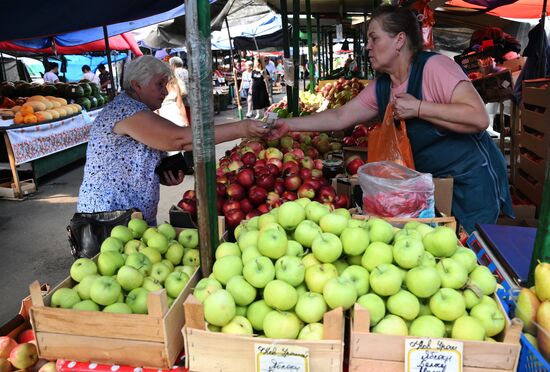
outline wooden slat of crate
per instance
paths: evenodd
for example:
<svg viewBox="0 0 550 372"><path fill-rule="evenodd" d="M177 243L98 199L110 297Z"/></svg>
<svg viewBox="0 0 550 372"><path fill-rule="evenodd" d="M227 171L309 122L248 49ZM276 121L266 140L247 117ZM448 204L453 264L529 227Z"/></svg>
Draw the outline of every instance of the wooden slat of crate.
<svg viewBox="0 0 550 372"><path fill-rule="evenodd" d="M546 165L547 167L546 161L542 161L538 163L532 160L528 157L522 153L519 160L519 169L521 169L541 183L545 183L546 171Z"/></svg>
<svg viewBox="0 0 550 372"><path fill-rule="evenodd" d="M399 362L385 361L370 359L364 359L352 358L350 362L349 372L379 371L388 372L403 372L404 368L404 362ZM503 372L503 369L483 368L468 367L464 366L461 372Z"/></svg>
<svg viewBox="0 0 550 372"><path fill-rule="evenodd" d="M522 95L523 103L535 105L547 108L550 108L550 79L535 79L533 80L527 80L523 82ZM546 88L542 88L545 84Z"/></svg>
<svg viewBox="0 0 550 372"><path fill-rule="evenodd" d="M516 175L515 186L526 198L538 207L540 207L542 203L543 186L540 184L535 185L525 178L519 173Z"/></svg>
<svg viewBox="0 0 550 372"><path fill-rule="evenodd" d="M521 112L521 124L526 127L534 129L542 133L546 134L550 134L550 107L545 109L545 112L543 113L538 112L522 107Z"/></svg>
<svg viewBox="0 0 550 372"><path fill-rule="evenodd" d="M524 131L520 134L518 142L518 146L527 149L543 159L550 159L550 135L547 135L542 138L539 138L531 134Z"/></svg>
<svg viewBox="0 0 550 372"><path fill-rule="evenodd" d="M426 224L430 224L441 225L446 226L456 231L457 227L457 223L455 217L436 217L432 218L382 218L389 222L394 226L401 227L408 222L415 221ZM372 216L361 215L355 214L351 218L358 219L368 219Z"/></svg>

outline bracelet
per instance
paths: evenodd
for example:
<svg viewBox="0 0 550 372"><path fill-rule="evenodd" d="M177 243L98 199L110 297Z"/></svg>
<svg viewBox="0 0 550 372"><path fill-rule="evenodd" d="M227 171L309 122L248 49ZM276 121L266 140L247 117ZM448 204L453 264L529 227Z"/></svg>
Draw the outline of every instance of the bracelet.
<svg viewBox="0 0 550 372"><path fill-rule="evenodd" d="M421 99L419 105L417 115L418 118L420 118L420 112L422 101Z"/></svg>

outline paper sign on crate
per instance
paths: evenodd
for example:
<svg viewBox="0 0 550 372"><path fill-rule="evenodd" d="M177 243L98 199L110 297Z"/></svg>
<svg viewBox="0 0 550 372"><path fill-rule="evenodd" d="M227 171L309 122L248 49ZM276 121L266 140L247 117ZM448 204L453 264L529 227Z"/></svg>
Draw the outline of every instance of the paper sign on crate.
<svg viewBox="0 0 550 372"><path fill-rule="evenodd" d="M255 348L256 372L275 372L280 371L309 372L309 349L304 347L289 345L267 344L262 344L256 343Z"/></svg>
<svg viewBox="0 0 550 372"><path fill-rule="evenodd" d="M463 343L446 339L407 339L405 341L405 372L438 372L442 371L449 372L461 372L463 369Z"/></svg>

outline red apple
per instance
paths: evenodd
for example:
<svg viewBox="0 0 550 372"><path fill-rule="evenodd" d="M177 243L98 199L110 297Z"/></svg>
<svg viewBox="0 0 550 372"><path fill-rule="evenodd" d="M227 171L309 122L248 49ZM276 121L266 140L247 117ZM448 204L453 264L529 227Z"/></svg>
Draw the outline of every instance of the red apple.
<svg viewBox="0 0 550 372"><path fill-rule="evenodd" d="M240 170L237 174L237 181L242 187L247 188L251 187L254 183L255 179L254 178L254 171L249 168L245 168Z"/></svg>
<svg viewBox="0 0 550 372"><path fill-rule="evenodd" d="M306 156L301 160L301 164L303 168L312 169L314 168L314 163L312 159L308 156Z"/></svg>
<svg viewBox="0 0 550 372"><path fill-rule="evenodd" d="M348 173L348 174L353 175L357 174L358 168L365 164L363 160L359 158L356 158L347 164L346 169Z"/></svg>
<svg viewBox="0 0 550 372"><path fill-rule="evenodd" d="M315 196L315 191L312 186L311 184L306 182L302 185L300 187L297 192L298 197L301 198L306 198L313 199Z"/></svg>
<svg viewBox="0 0 550 372"><path fill-rule="evenodd" d="M254 207L250 200L246 198L240 200L240 205L241 209L245 214L253 210L254 208Z"/></svg>
<svg viewBox="0 0 550 372"><path fill-rule="evenodd" d="M12 350L17 346L17 342L10 337L6 336L1 336L0 339L0 358L7 358L9 357Z"/></svg>
<svg viewBox="0 0 550 372"><path fill-rule="evenodd" d="M270 204L271 209L277 208L281 206L283 203L287 201L283 198L278 198L280 199L275 200L271 206Z"/></svg>
<svg viewBox="0 0 550 372"><path fill-rule="evenodd" d="M238 183L233 183L228 186L227 187L226 192L229 197L233 199L239 200L243 199L246 194L246 193L243 187Z"/></svg>
<svg viewBox="0 0 550 372"><path fill-rule="evenodd" d="M226 185L230 182L229 181L226 175L220 175L222 176L217 176L216 179L217 183L220 183Z"/></svg>
<svg viewBox="0 0 550 372"><path fill-rule="evenodd" d="M231 171L236 171L238 170L244 165L242 161L238 160L234 160L229 164L228 169Z"/></svg>
<svg viewBox="0 0 550 372"><path fill-rule="evenodd" d="M10 363L18 370L23 370L29 368L33 366L37 363L38 359L38 353L36 347L33 343L24 343L16 346L11 352L9 358Z"/></svg>
<svg viewBox="0 0 550 372"><path fill-rule="evenodd" d="M242 210L238 209L233 209L224 213L225 218L227 225L230 228L236 228L245 217L245 215Z"/></svg>
<svg viewBox="0 0 550 372"><path fill-rule="evenodd" d="M347 195L336 195L333 202L335 208L347 208L349 204L349 199Z"/></svg>
<svg viewBox="0 0 550 372"><path fill-rule="evenodd" d="M349 146L356 146L357 144L355 138L354 138L350 136L347 136L343 138L343 141L344 145Z"/></svg>
<svg viewBox="0 0 550 372"><path fill-rule="evenodd" d="M284 167L282 173L284 178L292 175L298 175L300 171L300 167L297 165L291 164L285 168Z"/></svg>
<svg viewBox="0 0 550 372"><path fill-rule="evenodd" d="M312 169L303 168L301 170L300 168L299 176L304 180L311 178L312 173L311 170Z"/></svg>
<svg viewBox="0 0 550 372"><path fill-rule="evenodd" d="M291 152L295 157L295 158L299 160L303 159L305 155L303 151L299 148L294 148Z"/></svg>
<svg viewBox="0 0 550 372"><path fill-rule="evenodd" d="M312 172L312 178L323 178L323 175L322 170L316 169L314 169L310 172Z"/></svg>
<svg viewBox="0 0 550 372"><path fill-rule="evenodd" d="M297 175L291 175L285 178L285 186L286 190L292 191L296 191L300 187L302 183L302 179Z"/></svg>
<svg viewBox="0 0 550 372"><path fill-rule="evenodd" d="M273 187L274 191L280 195L285 191L284 180L283 178L277 178Z"/></svg>
<svg viewBox="0 0 550 372"><path fill-rule="evenodd" d="M262 214L259 210L255 209L246 214L246 219L250 219L254 217L259 216Z"/></svg>
<svg viewBox="0 0 550 372"><path fill-rule="evenodd" d="M280 173L280 168L278 167L274 164L268 164L267 163L266 168L274 177L278 177L278 176Z"/></svg>
<svg viewBox="0 0 550 372"><path fill-rule="evenodd" d="M258 211L262 214L268 213L270 210L270 208L268 204L266 203L262 203L264 204L260 204L257 208Z"/></svg>
<svg viewBox="0 0 550 372"><path fill-rule="evenodd" d="M20 344L21 343L29 342L35 340L35 336L33 331L32 329L28 329L23 331L17 336L17 340Z"/></svg>
<svg viewBox="0 0 550 372"><path fill-rule="evenodd" d="M267 194L267 203L268 205L273 206L273 205L276 201L280 199L280 195L277 193L273 191L272 191Z"/></svg>
<svg viewBox="0 0 550 372"><path fill-rule="evenodd" d="M195 217L197 213L196 200L194 199L183 199L178 203L178 207L188 213L193 217Z"/></svg>
<svg viewBox="0 0 550 372"><path fill-rule="evenodd" d="M320 155L318 150L313 147L310 146L304 151L306 155L313 159L315 159L319 158Z"/></svg>
<svg viewBox="0 0 550 372"><path fill-rule="evenodd" d="M241 154L237 152L237 150L236 148L232 150L230 156L229 156L232 161L241 161Z"/></svg>
<svg viewBox="0 0 550 372"><path fill-rule="evenodd" d="M321 170L323 169L323 163L322 159L314 159L314 169Z"/></svg>
<svg viewBox="0 0 550 372"><path fill-rule="evenodd" d="M368 134L368 129L365 125L361 124L359 124L355 126L353 130L352 135L353 138L366 137Z"/></svg>
<svg viewBox="0 0 550 372"><path fill-rule="evenodd" d="M13 368L11 364L7 358L0 358L0 372L12 372Z"/></svg>
<svg viewBox="0 0 550 372"><path fill-rule="evenodd" d="M228 173L226 173L227 180L228 178L228 183L231 184L236 182L236 171L232 171Z"/></svg>
<svg viewBox="0 0 550 372"><path fill-rule="evenodd" d="M231 162L231 159L227 157L222 157L219 161L220 168L227 167L228 167Z"/></svg>
<svg viewBox="0 0 550 372"><path fill-rule="evenodd" d="M311 185L315 192L317 192L321 186L322 185L318 178L309 178L304 181L304 185L306 183L310 185Z"/></svg>
<svg viewBox="0 0 550 372"><path fill-rule="evenodd" d="M280 144L281 148L285 149L289 149L293 147L293 142L294 142L292 137L288 135L286 135L280 138Z"/></svg>
<svg viewBox="0 0 550 372"><path fill-rule="evenodd" d="M221 183L218 181L216 185L216 191L219 198L224 197L226 194L226 188L225 184Z"/></svg>
<svg viewBox="0 0 550 372"><path fill-rule="evenodd" d="M258 155L261 150L263 150L263 146L260 142L254 141L249 141L246 143L246 147L247 146L253 150L256 155Z"/></svg>
<svg viewBox="0 0 550 372"><path fill-rule="evenodd" d="M260 186L252 186L248 191L248 197L250 200L254 205L258 205L264 203L265 203L267 197L267 193L266 189Z"/></svg>
<svg viewBox="0 0 550 372"><path fill-rule="evenodd" d="M226 201L226 199L221 197L218 197L217 200L217 207L218 215L222 215L223 213L223 207Z"/></svg>
<svg viewBox="0 0 550 372"><path fill-rule="evenodd" d="M283 154L278 148L272 147L270 147L265 150L265 157L266 159L275 158L281 159L283 158Z"/></svg>
<svg viewBox="0 0 550 372"><path fill-rule="evenodd" d="M269 158L271 159L268 159L266 166L270 164L272 164L276 166L278 170L281 170L283 165L283 161L282 163L281 159L273 158Z"/></svg>
<svg viewBox="0 0 550 372"><path fill-rule="evenodd" d="M281 198L286 200L287 201L292 201L297 199L297 197L296 193L289 191L285 191L281 196Z"/></svg>
<svg viewBox="0 0 550 372"><path fill-rule="evenodd" d="M268 174L261 174L256 177L256 185L261 187L265 189L266 190L271 190L273 187L275 182L275 178L268 172Z"/></svg>
<svg viewBox="0 0 550 372"><path fill-rule="evenodd" d="M227 200L226 200L222 208L224 215L229 211L235 209L240 209L241 207L240 202L237 200L233 199L229 199Z"/></svg>
<svg viewBox="0 0 550 372"><path fill-rule="evenodd" d="M333 202L333 201L335 197L336 196L335 191L331 186L324 185L320 187L318 194L317 194L322 202L323 203Z"/></svg>
<svg viewBox="0 0 550 372"><path fill-rule="evenodd" d="M244 165L253 166L255 163L257 159L255 153L253 152L247 152L242 155L241 160L242 161Z"/></svg>
<svg viewBox="0 0 550 372"><path fill-rule="evenodd" d="M196 196L195 191L196 190L188 190L186 191L185 191L182 198L194 198Z"/></svg>

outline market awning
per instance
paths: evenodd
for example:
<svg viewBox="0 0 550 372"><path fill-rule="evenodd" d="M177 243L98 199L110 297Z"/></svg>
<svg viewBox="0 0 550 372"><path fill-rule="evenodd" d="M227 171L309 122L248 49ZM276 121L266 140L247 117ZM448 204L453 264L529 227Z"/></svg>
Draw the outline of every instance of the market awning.
<svg viewBox="0 0 550 372"><path fill-rule="evenodd" d="M541 17L541 13L543 8L543 4L542 0L519 0L511 4L500 6L489 11L487 13L496 16L517 19L536 19ZM452 0L445 3L448 5L472 9L485 9L484 7L461 0ZM548 3L546 11L548 15L550 12L550 3Z"/></svg>

